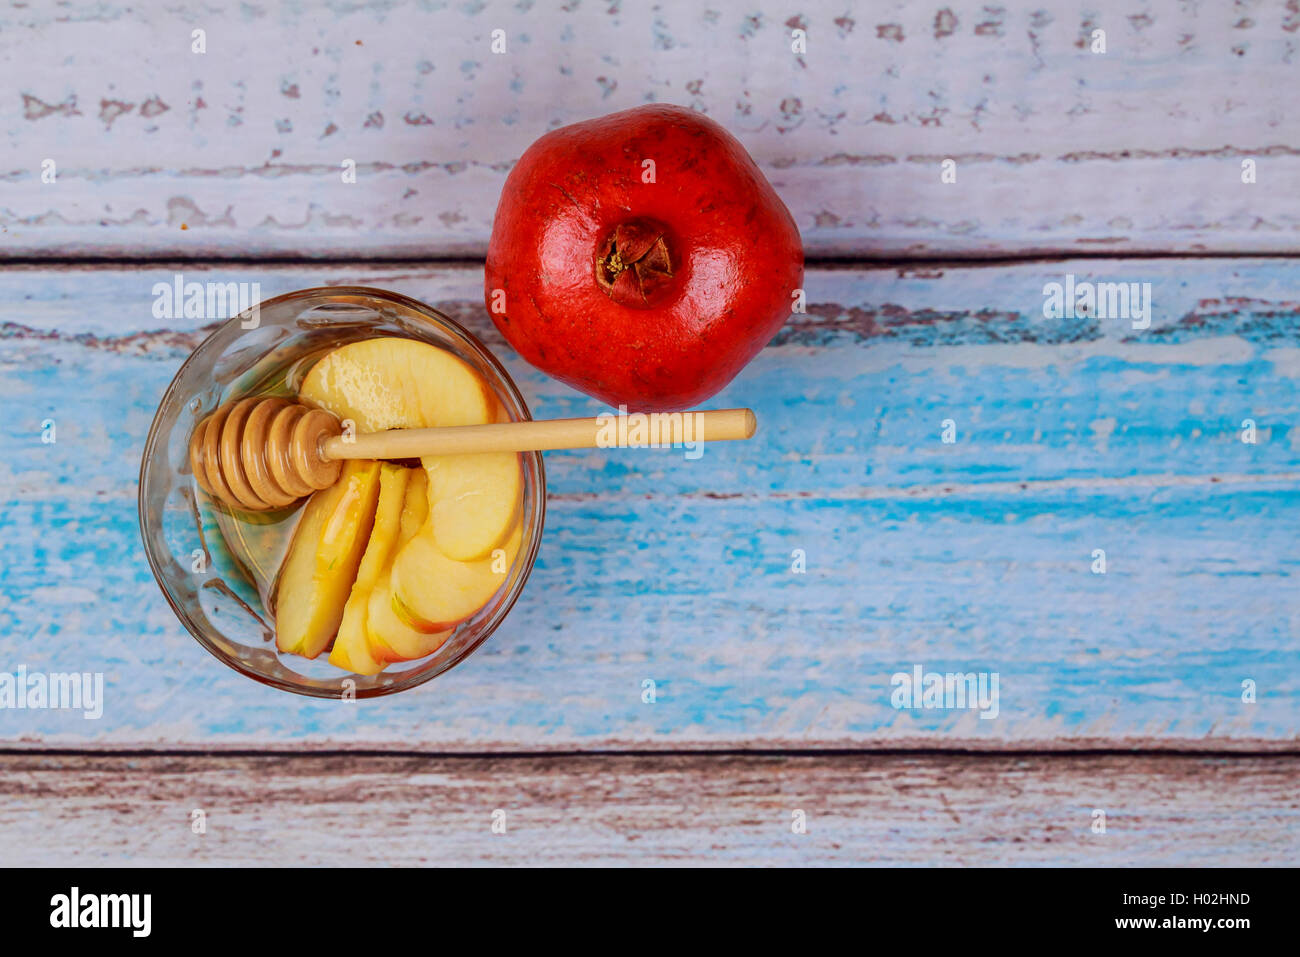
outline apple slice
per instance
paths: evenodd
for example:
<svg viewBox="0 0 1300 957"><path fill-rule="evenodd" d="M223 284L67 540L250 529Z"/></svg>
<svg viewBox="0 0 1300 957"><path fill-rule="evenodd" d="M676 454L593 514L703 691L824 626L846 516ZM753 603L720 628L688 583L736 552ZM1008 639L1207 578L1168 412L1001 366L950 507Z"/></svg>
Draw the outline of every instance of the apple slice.
<svg viewBox="0 0 1300 957"><path fill-rule="evenodd" d="M380 463L372 460L351 460L344 464L338 483L313 495L304 507L276 584L275 617L277 647L283 652L316 658L335 636L371 530L379 489Z"/></svg>
<svg viewBox="0 0 1300 957"><path fill-rule="evenodd" d="M411 469L400 521L400 533L398 545L403 545L413 537L426 522L429 508L428 491L428 479L424 469Z"/></svg>
<svg viewBox="0 0 1300 957"><path fill-rule="evenodd" d="M517 526L503 547L480 561L460 562L447 557L434 541L431 526L427 525L399 551L394 561L391 578L394 613L416 630L431 633L452 628L473 615L487 603L504 583L520 547L522 536L522 525Z"/></svg>
<svg viewBox="0 0 1300 957"><path fill-rule="evenodd" d="M367 620L367 640L370 654L376 661L387 662L410 660L426 656L439 648L453 630L446 630L432 634L417 631L396 616L393 607L391 588L391 556L389 563L370 593ZM393 550L393 555L417 534L424 525L428 516L427 476L422 468L411 470L401 517L398 539Z"/></svg>
<svg viewBox="0 0 1300 957"><path fill-rule="evenodd" d="M380 577L386 569L400 534L400 524L409 477L416 471L385 462L380 471L380 484L372 529L344 610L329 660L334 666L362 675L371 675L381 671L384 665L370 654L367 638L366 620L370 595Z"/></svg>
<svg viewBox="0 0 1300 957"><path fill-rule="evenodd" d="M419 630L400 618L395 610L391 582L391 570L387 570L381 577L369 596L367 628L371 656L383 662L414 660L433 653L454 633L454 628L428 632Z"/></svg>
<svg viewBox="0 0 1300 957"><path fill-rule="evenodd" d="M523 476L518 454L513 452L433 456L421 460L428 479L429 517L434 541L447 557L457 561L468 562L482 560L506 540L518 517L522 502Z"/></svg>
<svg viewBox="0 0 1300 957"><path fill-rule="evenodd" d="M299 397L333 413L341 419L351 419L360 433L396 428L433 427L487 424L496 414L496 398L484 381L466 362L447 351L420 341L388 336L349 343L330 352L313 366L300 387Z"/></svg>

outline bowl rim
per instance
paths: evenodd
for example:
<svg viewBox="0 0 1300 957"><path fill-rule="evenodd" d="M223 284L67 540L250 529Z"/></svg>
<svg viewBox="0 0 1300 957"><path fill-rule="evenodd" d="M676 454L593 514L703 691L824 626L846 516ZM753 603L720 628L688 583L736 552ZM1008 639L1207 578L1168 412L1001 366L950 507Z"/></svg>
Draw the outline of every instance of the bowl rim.
<svg viewBox="0 0 1300 957"><path fill-rule="evenodd" d="M537 507L533 533L518 582L507 594L495 625L438 668L415 673L414 679L352 690L349 695L342 689L307 685L260 671L213 644L164 582L150 545L146 524L145 498L153 455L162 432L158 429L161 412L175 401L175 392L184 372L214 338L252 311L315 295L352 295L398 303L460 334L490 366L523 414L521 421L532 421L531 410L510 374L486 345L463 325L441 311L409 296L377 287L354 285L331 285L294 290L267 299L220 322L191 352L177 369L159 401L147 433L138 473L137 524L147 562L155 581L171 609L188 632L206 650L225 665L263 685L309 697L330 700L339 700L383 697L418 687L454 668L479 648L502 624L522 594L533 569L544 532L547 499L544 458L539 451L520 453L531 457L537 469Z"/></svg>

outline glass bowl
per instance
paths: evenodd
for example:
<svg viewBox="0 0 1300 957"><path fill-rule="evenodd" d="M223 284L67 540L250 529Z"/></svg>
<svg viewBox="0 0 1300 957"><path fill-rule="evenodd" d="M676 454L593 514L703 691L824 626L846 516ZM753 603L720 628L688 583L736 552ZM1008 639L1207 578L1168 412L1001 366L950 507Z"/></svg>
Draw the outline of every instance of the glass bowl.
<svg viewBox="0 0 1300 957"><path fill-rule="evenodd" d="M436 652L419 660L392 664L375 676L352 675L328 664L326 653L314 660L277 653L270 617L265 612L255 583L276 570L257 567L249 549L231 550L221 529L231 529L230 512L200 491L189 469L188 445L193 429L202 418L232 398L269 391L268 382L300 381L313 357L333 346L379 336L400 336L423 341L452 352L473 367L494 392L507 417L514 421L531 419L528 408L506 370L474 336L450 318L417 301L383 290L359 286L306 289L276 297L223 323L187 358L165 393L146 439L139 481L139 519L146 554L156 580L178 618L201 645L227 665L259 681L287 691L323 698L375 697L408 689L426 682L464 660L498 628L520 594L535 562L544 524L545 484L542 456L537 451L519 454L524 474L521 548L518 557L498 592L477 614L461 624ZM267 517L266 524L290 520L288 511ZM248 526L256 538L257 523Z"/></svg>

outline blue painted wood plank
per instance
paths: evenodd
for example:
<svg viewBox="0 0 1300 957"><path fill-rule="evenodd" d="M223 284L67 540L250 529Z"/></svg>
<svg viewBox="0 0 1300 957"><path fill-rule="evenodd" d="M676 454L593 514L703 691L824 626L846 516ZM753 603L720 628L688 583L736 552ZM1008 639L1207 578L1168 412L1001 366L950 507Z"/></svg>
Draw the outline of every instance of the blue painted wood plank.
<svg viewBox="0 0 1300 957"><path fill-rule="evenodd" d="M419 691L356 707L314 702L261 688L210 659L179 627L137 557L134 509L128 501L10 504L0 516L6 530L27 539L11 543L0 598L0 661L34 671L103 671L107 687L105 716L97 722L59 711L0 712L7 740L239 744L321 740L444 746L704 742L832 743L930 740L1033 744L1062 738L1091 741L1293 739L1300 659L1291 636L1296 606L1287 586L1297 567L1289 552L1300 511L1300 491L1266 487L1167 490L1156 496L1078 490L937 500L797 501L763 509L758 523L750 501L664 507L663 501L556 502L535 577L506 625L471 661ZM992 721L968 711L898 711L891 705L891 676L920 664L927 670L999 673L1000 708ZM1103 545L1110 561L1106 576L1090 574L1090 552ZM808 573L792 574L788 557L795 547L808 551ZM1242 704L1241 682L1257 682L1259 702ZM655 704L640 700L646 678L658 685Z"/></svg>
<svg viewBox="0 0 1300 957"><path fill-rule="evenodd" d="M725 745L1134 745L1293 746L1300 703L1295 531L1300 503L1300 359L1293 265L1285 261L1185 262L1162 260L961 268L919 274L885 269L812 271L810 305L716 402L754 405L762 426L758 442L711 449L695 463L676 453L548 453L549 525L535 576L505 627L467 663L418 691L350 707L267 691L210 659L172 618L145 565L136 530L135 481L139 450L158 396L196 338L201 319L160 323L147 310L155 270L16 271L0 276L11 316L0 337L0 443L0 669L104 671L107 709L98 722L52 711L0 711L0 738L27 744L264 746L278 743L455 748ZM443 304L505 353L474 301L481 273L474 269L303 270L257 269L267 293L334 280L367 281ZM1157 309L1150 330L1111 320L1044 320L1042 286L1067 270L1083 278L1150 280ZM999 715L892 707L891 675L923 669L999 673ZM508 358L538 416L580 414L593 404ZM58 421L58 443L40 444L39 422ZM1259 443L1239 441L1244 417L1257 419ZM956 420L957 442L940 441L942 419ZM1106 550L1107 574L1092 574L1093 550ZM657 682L657 701L642 703L643 680ZM791 572L794 550L806 552L807 573ZM1255 682L1257 702L1242 702L1242 681Z"/></svg>

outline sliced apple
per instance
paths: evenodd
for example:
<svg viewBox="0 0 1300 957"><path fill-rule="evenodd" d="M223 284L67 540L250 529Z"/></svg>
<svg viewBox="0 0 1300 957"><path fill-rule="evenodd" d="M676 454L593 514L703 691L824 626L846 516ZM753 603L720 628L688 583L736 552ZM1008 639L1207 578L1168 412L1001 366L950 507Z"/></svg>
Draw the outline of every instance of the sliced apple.
<svg viewBox="0 0 1300 957"><path fill-rule="evenodd" d="M519 456L514 452L426 456L422 461L428 480L429 517L434 541L448 558L464 562L481 560L505 542L518 517L522 502L523 479Z"/></svg>
<svg viewBox="0 0 1300 957"><path fill-rule="evenodd" d="M370 594L367 625L370 653L377 660L388 662L419 659L434 652L454 633L454 628L427 632L419 630L397 615L391 585L391 571L386 571Z"/></svg>
<svg viewBox="0 0 1300 957"><path fill-rule="evenodd" d="M361 675L372 675L382 670L383 661L375 659L370 653L367 638L367 619L369 598L380 576L385 572L400 534L401 520L409 477L416 471L385 462L380 471L380 482L372 529L351 588L329 659L330 664Z"/></svg>
<svg viewBox="0 0 1300 957"><path fill-rule="evenodd" d="M429 508L427 475L422 469L411 469L400 521L400 530L399 545L403 545L413 537L426 522Z"/></svg>
<svg viewBox="0 0 1300 957"><path fill-rule="evenodd" d="M394 561L391 580L394 613L417 631L432 633L452 628L473 615L486 604L503 584L517 555L522 540L522 526L517 526L503 547L486 558L473 562L459 562L448 557L435 543L430 525L426 526L401 548Z"/></svg>
<svg viewBox="0 0 1300 957"><path fill-rule="evenodd" d="M301 385L299 397L332 412L341 419L351 419L360 433L396 428L433 427L474 425L492 422L496 413L496 398L479 374L464 361L447 351L420 341L389 336L353 342L333 350L314 365Z"/></svg>
<svg viewBox="0 0 1300 957"><path fill-rule="evenodd" d="M394 612L391 589L391 560L370 593L367 620L367 637L370 654L376 661L393 662L421 658L437 650L454 629L427 634L416 630L396 616ZM421 530L426 521L428 513L427 477L423 469L412 469L401 514L398 540L393 550L394 554Z"/></svg>
<svg viewBox="0 0 1300 957"><path fill-rule="evenodd" d="M372 527L379 490L380 462L369 460L346 461L337 484L314 494L304 507L276 584L275 618L277 647L283 652L316 658L335 636Z"/></svg>

